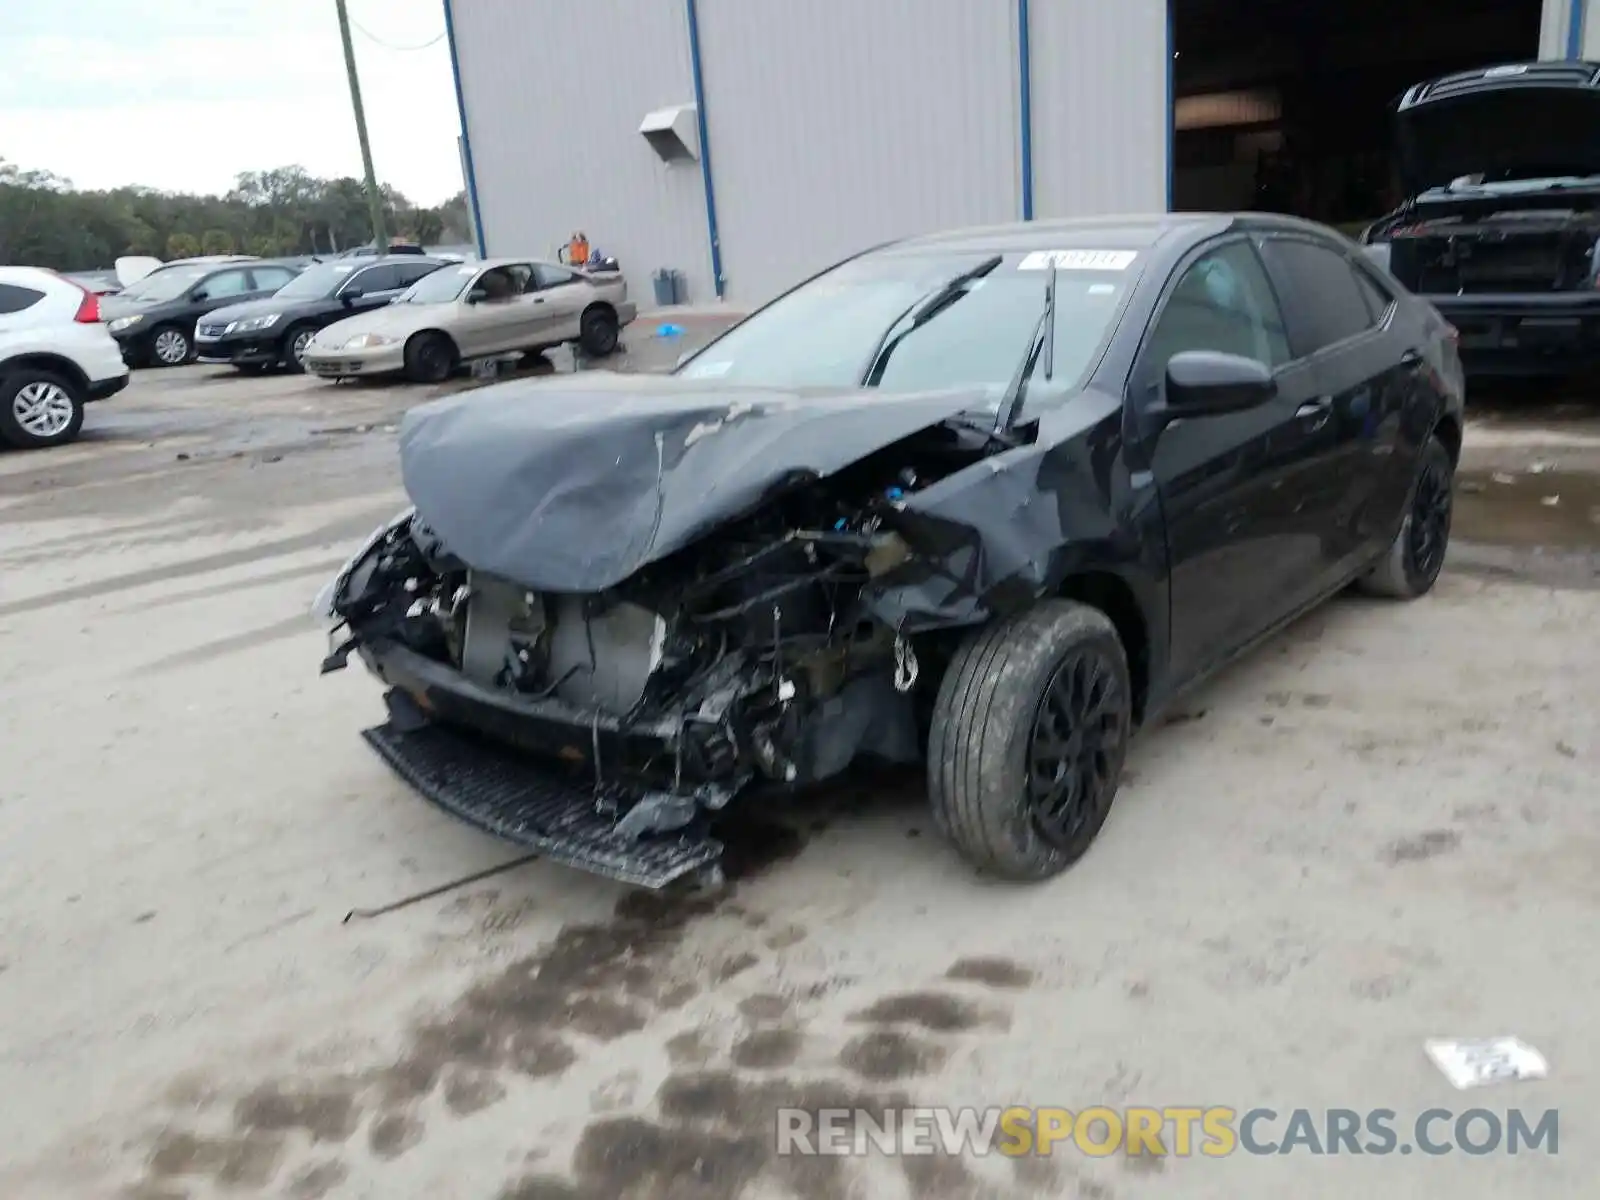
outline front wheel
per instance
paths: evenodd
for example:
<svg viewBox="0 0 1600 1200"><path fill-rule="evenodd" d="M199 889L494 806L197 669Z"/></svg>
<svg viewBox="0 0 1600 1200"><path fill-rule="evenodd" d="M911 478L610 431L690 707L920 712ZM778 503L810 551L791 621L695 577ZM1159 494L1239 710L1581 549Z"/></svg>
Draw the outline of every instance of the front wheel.
<svg viewBox="0 0 1600 1200"><path fill-rule="evenodd" d="M1097 609L1077 602L1049 599L1023 615L977 630L959 649L944 676L935 705L929 741L928 782L933 816L943 833L969 862L1000 877L1022 881L1043 880L1066 869L1085 853L1103 825L1117 791L1132 724L1132 690L1125 652L1111 619Z"/></svg>
<svg viewBox="0 0 1600 1200"><path fill-rule="evenodd" d="M581 318L579 343L585 354L596 358L609 356L616 350L619 340L619 327L615 313L606 308L596 307L585 312Z"/></svg>
<svg viewBox="0 0 1600 1200"><path fill-rule="evenodd" d="M156 330L150 340L150 361L155 365L165 367L175 367L188 362L192 352L192 343L183 330L175 326L166 326Z"/></svg>
<svg viewBox="0 0 1600 1200"><path fill-rule="evenodd" d="M78 436L84 417L84 400L81 390L70 381L52 372L29 368L17 370L0 382L0 440L19 449L40 449L69 443Z"/></svg>
<svg viewBox="0 0 1600 1200"><path fill-rule="evenodd" d="M283 341L284 350L281 362L285 368L294 373L305 373L304 356L308 347L316 332L311 326L293 326L286 334Z"/></svg>
<svg viewBox="0 0 1600 1200"><path fill-rule="evenodd" d="M1423 451L1419 470L1399 531L1381 562L1357 583L1363 592L1395 599L1415 599L1429 592L1438 578L1445 559L1452 522L1454 463L1448 449L1436 434L1431 435Z"/></svg>
<svg viewBox="0 0 1600 1200"><path fill-rule="evenodd" d="M445 381L455 368L457 358L454 345L446 335L435 332L425 332L416 335L406 344L404 355L405 375L410 381L422 383L439 383Z"/></svg>

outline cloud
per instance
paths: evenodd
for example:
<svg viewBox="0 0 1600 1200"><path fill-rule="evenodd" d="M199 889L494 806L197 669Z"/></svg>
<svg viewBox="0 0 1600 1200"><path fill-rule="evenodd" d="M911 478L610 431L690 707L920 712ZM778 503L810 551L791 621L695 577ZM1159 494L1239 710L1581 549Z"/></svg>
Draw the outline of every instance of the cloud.
<svg viewBox="0 0 1600 1200"><path fill-rule="evenodd" d="M242 171L299 163L317 175L360 175L361 166L336 20L327 0L275 0L273 4L220 0L193 6L77 0L78 30L34 14L0 33L0 136L5 158L24 167L53 170L83 187L101 188L135 183L175 190L222 191ZM357 31L356 54L378 176L419 202L436 203L462 187L456 140L459 128L446 42L413 51L391 50ZM368 0L350 5L354 21L391 46L418 46L443 30L439 0ZM174 9L192 9L196 20L173 21Z"/></svg>

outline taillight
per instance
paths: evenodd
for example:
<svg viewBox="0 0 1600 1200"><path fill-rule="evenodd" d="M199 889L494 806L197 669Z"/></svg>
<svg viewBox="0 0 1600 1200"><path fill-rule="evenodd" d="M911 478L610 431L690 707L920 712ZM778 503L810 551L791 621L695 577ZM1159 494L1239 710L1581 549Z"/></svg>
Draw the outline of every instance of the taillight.
<svg viewBox="0 0 1600 1200"><path fill-rule="evenodd" d="M98 324L101 319L100 309L98 296L84 289L84 293L74 317L75 323Z"/></svg>

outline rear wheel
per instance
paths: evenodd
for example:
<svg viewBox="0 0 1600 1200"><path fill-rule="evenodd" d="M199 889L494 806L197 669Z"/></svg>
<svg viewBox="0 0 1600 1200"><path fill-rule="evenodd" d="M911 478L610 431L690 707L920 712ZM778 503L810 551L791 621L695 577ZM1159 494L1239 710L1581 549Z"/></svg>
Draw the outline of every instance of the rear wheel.
<svg viewBox="0 0 1600 1200"><path fill-rule="evenodd" d="M15 369L0 382L0 440L20 449L36 449L67 444L78 436L84 418L84 401L82 390L69 380L55 373L33 368Z"/></svg>
<svg viewBox="0 0 1600 1200"><path fill-rule="evenodd" d="M192 355L192 342L186 333L180 328L168 325L156 329L151 336L149 344L150 352L150 361L155 365L165 367L179 366L187 362Z"/></svg>
<svg viewBox="0 0 1600 1200"><path fill-rule="evenodd" d="M592 357L607 357L617 349L620 332L616 314L608 308L594 307L583 313L580 323L579 343L584 352Z"/></svg>
<svg viewBox="0 0 1600 1200"><path fill-rule="evenodd" d="M934 819L949 839L972 864L1010 880L1040 880L1061 872L1084 854L1104 823L1117 790L1131 728L1131 683L1124 649L1110 619L1095 607L1053 599L1026 613L977 631L958 651L945 674L935 706L929 742L929 790Z"/></svg>
<svg viewBox="0 0 1600 1200"><path fill-rule="evenodd" d="M312 326L300 325L291 327L285 334L283 342L284 350L282 361L285 368L292 372L301 373L305 372L304 357L306 350L316 331Z"/></svg>
<svg viewBox="0 0 1600 1200"><path fill-rule="evenodd" d="M428 383L439 383L447 379L456 367L457 355L454 345L444 334L436 332L424 332L413 336L404 348L405 376L413 382Z"/></svg>
<svg viewBox="0 0 1600 1200"><path fill-rule="evenodd" d="M1431 435L1422 455L1418 473L1400 529L1385 556L1371 572L1358 581L1361 591L1395 599L1415 599L1430 591L1443 568L1452 522L1454 464L1448 449L1437 435Z"/></svg>

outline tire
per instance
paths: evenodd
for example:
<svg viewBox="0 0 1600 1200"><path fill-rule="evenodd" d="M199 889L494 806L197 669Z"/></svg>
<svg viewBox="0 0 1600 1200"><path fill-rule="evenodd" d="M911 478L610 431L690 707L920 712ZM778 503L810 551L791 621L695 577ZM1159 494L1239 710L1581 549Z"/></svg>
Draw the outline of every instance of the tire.
<svg viewBox="0 0 1600 1200"><path fill-rule="evenodd" d="M615 312L608 308L596 306L584 311L580 321L579 344L584 352L591 357L600 358L609 356L617 350L620 332Z"/></svg>
<svg viewBox="0 0 1600 1200"><path fill-rule="evenodd" d="M957 651L943 678L935 704L929 739L928 784L933 817L944 835L979 870L1013 881L1037 881L1056 875L1083 856L1103 825L1118 787L1131 727L1132 688L1125 651L1110 619L1098 609L1073 601L1047 600L1026 613L975 631ZM1034 776L1035 752L1047 752L1050 741L1075 762L1052 787ZM1065 806L1052 821L1045 813L1052 794Z"/></svg>
<svg viewBox="0 0 1600 1200"><path fill-rule="evenodd" d="M189 362L194 352L192 338L176 325L162 325L152 331L147 340L147 361L155 367L177 367Z"/></svg>
<svg viewBox="0 0 1600 1200"><path fill-rule="evenodd" d="M41 449L70 443L78 437L84 418L84 397L82 388L61 375L38 368L16 368L0 380L0 441L19 449Z"/></svg>
<svg viewBox="0 0 1600 1200"><path fill-rule="evenodd" d="M1440 574L1447 551L1452 516L1454 464L1450 452L1437 435L1431 435L1422 453L1418 473L1407 499L1404 516L1393 543L1374 569L1357 581L1360 590L1372 595L1405 600L1415 599L1429 592Z"/></svg>
<svg viewBox="0 0 1600 1200"><path fill-rule="evenodd" d="M457 366L458 358L455 346L446 335L436 332L424 332L415 335L407 342L404 353L405 375L408 380L420 383L439 383L447 380Z"/></svg>
<svg viewBox="0 0 1600 1200"><path fill-rule="evenodd" d="M317 331L313 326L302 324L293 326L286 332L282 340L283 351L281 361L284 368L293 373L304 373L303 356L306 346L315 335Z"/></svg>

